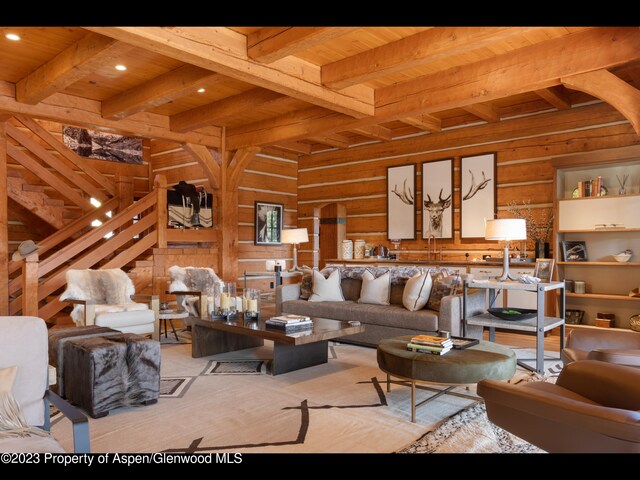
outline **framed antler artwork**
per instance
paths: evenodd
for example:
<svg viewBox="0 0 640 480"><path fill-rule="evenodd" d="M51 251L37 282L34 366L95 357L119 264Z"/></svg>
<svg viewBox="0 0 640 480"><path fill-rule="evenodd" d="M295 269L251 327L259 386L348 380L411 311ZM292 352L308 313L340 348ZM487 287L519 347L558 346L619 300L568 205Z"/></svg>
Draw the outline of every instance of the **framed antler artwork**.
<svg viewBox="0 0 640 480"><path fill-rule="evenodd" d="M440 160L422 163L422 203L421 207L422 215L422 239L439 238L449 239L453 237L453 159Z"/></svg>
<svg viewBox="0 0 640 480"><path fill-rule="evenodd" d="M495 219L496 209L496 180L497 160L495 152L461 158L461 239L475 239L484 238L486 220Z"/></svg>
<svg viewBox="0 0 640 480"><path fill-rule="evenodd" d="M415 164L395 167L388 167L387 172L387 231L389 240L415 239L416 225L415 177Z"/></svg>

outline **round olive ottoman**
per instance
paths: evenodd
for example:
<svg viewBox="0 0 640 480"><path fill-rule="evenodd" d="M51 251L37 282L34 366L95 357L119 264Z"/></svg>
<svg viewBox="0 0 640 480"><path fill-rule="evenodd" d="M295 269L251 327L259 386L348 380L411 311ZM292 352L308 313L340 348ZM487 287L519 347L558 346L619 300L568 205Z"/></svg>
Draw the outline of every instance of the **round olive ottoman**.
<svg viewBox="0 0 640 480"><path fill-rule="evenodd" d="M516 367L516 354L510 349L491 342L482 341L478 344L463 350L452 349L444 355L436 355L407 351L406 347L413 336L402 336L379 341L377 349L377 359L379 368L387 374L387 392L390 388L390 375L411 382L411 390L412 422L415 422L415 411L416 407L449 391L457 386L475 384L484 379L507 380L514 375ZM448 385L449 387L417 405L415 403L415 386L416 382L434 383Z"/></svg>

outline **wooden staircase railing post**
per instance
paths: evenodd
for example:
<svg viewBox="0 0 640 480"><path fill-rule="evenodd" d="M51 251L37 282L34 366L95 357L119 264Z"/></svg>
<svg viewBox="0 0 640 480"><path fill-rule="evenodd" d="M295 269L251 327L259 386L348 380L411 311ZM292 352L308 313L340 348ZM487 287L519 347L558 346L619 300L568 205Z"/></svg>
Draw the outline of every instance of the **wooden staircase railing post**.
<svg viewBox="0 0 640 480"><path fill-rule="evenodd" d="M22 277L23 281L22 288L22 316L39 316L38 285L38 274L39 258L38 253L33 253L25 257L22 267Z"/></svg>
<svg viewBox="0 0 640 480"><path fill-rule="evenodd" d="M157 175L154 180L154 187L157 195L156 208L157 223L156 227L157 231L157 248L167 248L167 231L168 216L167 209L167 184L166 177L162 175Z"/></svg>
<svg viewBox="0 0 640 480"><path fill-rule="evenodd" d="M9 276L8 267L9 263L8 246L8 204L7 195L0 195L0 315L9 315ZM0 121L0 188L4 188L6 193L7 188L7 167L6 148L5 125L4 121Z"/></svg>

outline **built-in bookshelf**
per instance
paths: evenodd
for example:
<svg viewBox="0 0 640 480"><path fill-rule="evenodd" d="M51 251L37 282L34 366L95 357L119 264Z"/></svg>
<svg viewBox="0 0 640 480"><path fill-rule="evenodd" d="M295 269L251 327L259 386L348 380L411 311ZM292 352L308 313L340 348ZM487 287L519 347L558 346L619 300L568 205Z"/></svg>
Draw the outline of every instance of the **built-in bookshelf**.
<svg viewBox="0 0 640 480"><path fill-rule="evenodd" d="M629 329L629 316L640 313L640 298L628 296L631 290L640 287L640 146L564 157L553 159L552 164L555 168L555 195L554 202L555 220L554 237L556 242L555 255L558 279L582 281L586 284L586 293L566 292L566 308L584 310L583 325L594 326L598 312L614 313L616 317L615 327ZM580 183L599 178L607 195L575 198L575 192ZM586 261L567 261L563 256L563 242L583 242L586 249ZM617 262L613 256L628 249L634 253L629 262L623 263ZM628 174L623 196L619 194L620 186L618 179L622 180Z"/></svg>

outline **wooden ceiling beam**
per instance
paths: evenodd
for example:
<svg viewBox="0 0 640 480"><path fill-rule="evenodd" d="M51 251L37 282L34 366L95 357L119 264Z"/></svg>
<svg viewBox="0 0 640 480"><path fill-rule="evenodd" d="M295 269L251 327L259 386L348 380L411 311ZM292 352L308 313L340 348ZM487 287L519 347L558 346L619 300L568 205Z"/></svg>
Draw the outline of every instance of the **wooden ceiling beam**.
<svg viewBox="0 0 640 480"><path fill-rule="evenodd" d="M339 91L324 87L320 81L320 67L295 57L287 57L266 65L247 58L247 37L228 28L214 27L87 27L88 29L144 49L204 68L261 87L348 115L360 118L374 115L374 106L373 89L363 86L355 86Z"/></svg>
<svg viewBox="0 0 640 480"><path fill-rule="evenodd" d="M538 90L535 91L536 94L542 98L548 103L559 110L565 110L571 108L571 99L569 93L566 88L561 85L556 86Z"/></svg>
<svg viewBox="0 0 640 480"><path fill-rule="evenodd" d="M179 132L183 132L211 125L218 124L225 119L247 112L274 101L286 98L285 96L276 92L261 88L257 88L211 103L170 116L171 130Z"/></svg>
<svg viewBox="0 0 640 480"><path fill-rule="evenodd" d="M623 115L631 124L638 135L640 135L640 91L607 70L604 69L561 78L562 83L566 86L573 89L582 91L601 99L611 105Z"/></svg>
<svg viewBox="0 0 640 480"><path fill-rule="evenodd" d="M225 77L202 68L187 64L154 78L149 81L115 95L102 102L102 116L109 119L121 119L142 111L148 110L184 96L195 93L197 89L211 86L224 81Z"/></svg>
<svg viewBox="0 0 640 480"><path fill-rule="evenodd" d="M376 91L376 118L383 121L398 120L419 113L431 113L489 101L557 85L560 77L616 66L640 59L640 29L629 27L600 27L545 41L488 59L417 78L410 81L381 88Z"/></svg>
<svg viewBox="0 0 640 480"><path fill-rule="evenodd" d="M206 174L212 189L219 189L221 186L221 167L216 157L206 146L187 143L183 145L183 149L194 157L201 166Z"/></svg>
<svg viewBox="0 0 640 480"><path fill-rule="evenodd" d="M478 103L476 104L462 106L461 108L471 114L489 123L494 123L499 121L500 117L498 109L493 105L486 103Z"/></svg>
<svg viewBox="0 0 640 480"><path fill-rule="evenodd" d="M227 139L230 149L249 145L265 145L277 141L300 140L311 136L324 135L427 113L433 113L558 85L561 77L614 66L640 60L640 28L607 28L588 30L556 39L549 40L486 60L421 77L411 81L376 90L376 114L374 118L355 119L319 108L302 110L267 120L229 129Z"/></svg>
<svg viewBox="0 0 640 480"><path fill-rule="evenodd" d="M440 119L434 116L426 114L417 116L404 118L402 121L404 123L412 126L416 128L434 133L441 131L442 127Z"/></svg>
<svg viewBox="0 0 640 480"><path fill-rule="evenodd" d="M68 47L53 58L16 83L16 97L19 102L35 105L55 93L62 90L88 75L106 63L117 60L124 52L132 48L111 38L94 33L90 33L74 44Z"/></svg>
<svg viewBox="0 0 640 480"><path fill-rule="evenodd" d="M274 144L273 146L280 149L298 154L302 154L307 155L311 153L311 145L307 143L297 142L281 142L283 143Z"/></svg>
<svg viewBox="0 0 640 480"><path fill-rule="evenodd" d="M248 57L259 62L270 63L309 48L326 41L346 34L357 29L357 27L264 27L252 33L247 36Z"/></svg>
<svg viewBox="0 0 640 480"><path fill-rule="evenodd" d="M326 145L333 147L340 148L346 148L350 146L351 142L349 138L343 135L337 134L329 134L329 135L310 137L309 136L309 140Z"/></svg>
<svg viewBox="0 0 640 480"><path fill-rule="evenodd" d="M366 127L355 128L350 131L352 131L366 137L371 138L376 140L389 141L392 137L390 129L379 125L364 126Z"/></svg>
<svg viewBox="0 0 640 480"><path fill-rule="evenodd" d="M400 71L417 67L433 62L439 61L507 39L511 37L521 35L535 27L439 27L430 29L328 64L322 66L322 83L329 87L339 89L365 82Z"/></svg>
<svg viewBox="0 0 640 480"><path fill-rule="evenodd" d="M169 117L157 114L142 112L125 119L117 121L103 118L101 114L101 102L60 93L56 93L46 100L36 105L31 105L18 102L15 98L15 84L0 81L0 114L21 115L58 122L67 125L72 125L126 135L169 140L179 143L193 143L205 145L212 148L220 148L221 140L219 127L208 127L205 132L189 132L185 133L173 132L169 129Z"/></svg>

